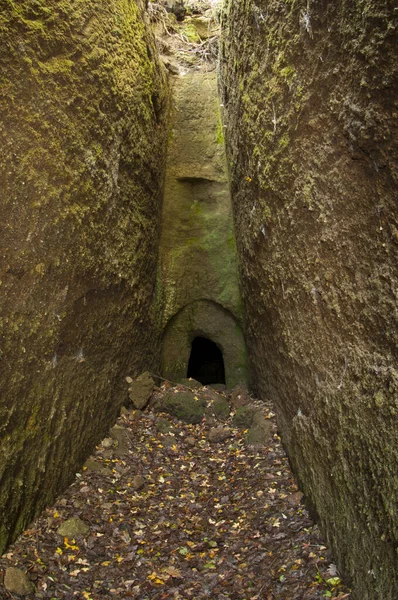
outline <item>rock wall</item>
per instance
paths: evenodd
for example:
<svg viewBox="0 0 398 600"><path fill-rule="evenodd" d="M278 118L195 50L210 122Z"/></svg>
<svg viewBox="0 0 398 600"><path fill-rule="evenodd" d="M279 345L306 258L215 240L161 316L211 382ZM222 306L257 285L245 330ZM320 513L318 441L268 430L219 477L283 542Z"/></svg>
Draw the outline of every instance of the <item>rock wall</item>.
<svg viewBox="0 0 398 600"><path fill-rule="evenodd" d="M168 96L163 71L158 65L153 41L143 20L143 6L133 0L3 0L0 17L0 202L1 206L0 241L1 330L0 379L0 551L58 491L67 485L97 441L103 437L126 395L124 377L157 365L155 318L151 305L155 287L165 146L165 117Z"/></svg>
<svg viewBox="0 0 398 600"><path fill-rule="evenodd" d="M253 385L259 393L272 398L277 408L280 430L294 469L344 572L352 580L354 599L391 600L397 598L398 496L398 379L397 362L398 228L396 194L398 180L397 10L383 0L324 1L304 0L228 0L224 6L221 69L222 94L226 112L227 142L231 171L233 200L247 323L248 348L253 370Z"/></svg>
<svg viewBox="0 0 398 600"><path fill-rule="evenodd" d="M173 79L173 107L171 118L165 183L160 254L159 292L162 304L162 327L166 330L162 349L162 374L174 382L186 377L191 343L197 335L207 337L218 344L223 353L227 353L233 361L226 368L228 386L246 381L246 354L242 331L242 312L231 201L224 143L223 129L220 116L216 72L191 72Z"/></svg>

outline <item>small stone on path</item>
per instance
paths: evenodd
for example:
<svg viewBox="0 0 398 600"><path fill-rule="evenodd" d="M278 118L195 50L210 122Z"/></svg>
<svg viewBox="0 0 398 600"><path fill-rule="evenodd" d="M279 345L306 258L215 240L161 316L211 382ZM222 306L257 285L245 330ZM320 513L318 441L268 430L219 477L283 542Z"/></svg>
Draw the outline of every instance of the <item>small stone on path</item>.
<svg viewBox="0 0 398 600"><path fill-rule="evenodd" d="M218 428L213 428L209 430L208 437L209 441L213 443L218 443L224 441L232 436L232 432L229 428L217 427Z"/></svg>
<svg viewBox="0 0 398 600"><path fill-rule="evenodd" d="M90 529L88 525L78 517L72 517L64 522L58 529L57 532L58 534L71 539L78 537L85 537L90 533Z"/></svg>
<svg viewBox="0 0 398 600"><path fill-rule="evenodd" d="M106 476L110 476L112 475L112 471L104 466L100 463L92 459L88 459L85 464L84 466L86 467L87 471L95 472Z"/></svg>
<svg viewBox="0 0 398 600"><path fill-rule="evenodd" d="M21 570L17 568L13 567L6 568L4 579L4 586L8 592L16 594L20 596L25 596L35 591L35 585L30 581L27 575Z"/></svg>
<svg viewBox="0 0 398 600"><path fill-rule="evenodd" d="M134 407L137 409L141 410L146 407L150 399L154 389L155 385L154 381L150 375L149 372L145 372L129 385L129 395Z"/></svg>
<svg viewBox="0 0 398 600"><path fill-rule="evenodd" d="M114 444L114 440L111 438L104 438L101 443L101 446L106 449L107 449L111 448Z"/></svg>
<svg viewBox="0 0 398 600"><path fill-rule="evenodd" d="M170 435L168 436L167 436L163 439L163 443L165 447L171 447L175 445L176 443L176 439L174 436Z"/></svg>
<svg viewBox="0 0 398 600"><path fill-rule="evenodd" d="M131 483L131 486L134 491L138 491L144 487L145 483L145 478L141 475L136 475L133 479Z"/></svg>
<svg viewBox="0 0 398 600"><path fill-rule="evenodd" d="M170 432L173 428L172 424L166 419L161 417L157 419L156 423L156 427L158 431L162 433L166 433Z"/></svg>

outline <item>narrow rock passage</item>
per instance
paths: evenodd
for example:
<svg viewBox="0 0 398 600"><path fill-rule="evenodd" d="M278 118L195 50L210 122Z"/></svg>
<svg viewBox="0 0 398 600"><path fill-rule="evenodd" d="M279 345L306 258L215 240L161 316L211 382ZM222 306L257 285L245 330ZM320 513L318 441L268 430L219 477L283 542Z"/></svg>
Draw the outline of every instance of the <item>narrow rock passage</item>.
<svg viewBox="0 0 398 600"><path fill-rule="evenodd" d="M0 568L4 573L10 566L26 571L36 590L26 598L99 600L111 598L162 599L210 598L215 600L274 599L310 599L330 597L342 600L351 596L342 584L317 528L309 518L277 434L274 416L270 406L254 402L238 390L229 395L202 388L193 392L199 400L212 398L214 408L229 399L232 410L229 416L224 412L222 423L207 411L207 416L197 425L185 424L162 412L161 405L167 386L156 390L149 408L144 413L124 409L109 438L105 439L66 492L32 524L0 560ZM248 446L245 423L250 412L267 421L269 439L264 445ZM0 599L19 597L2 587ZM184 391L182 386L167 389L167 395ZM209 441L224 438L220 443Z"/></svg>

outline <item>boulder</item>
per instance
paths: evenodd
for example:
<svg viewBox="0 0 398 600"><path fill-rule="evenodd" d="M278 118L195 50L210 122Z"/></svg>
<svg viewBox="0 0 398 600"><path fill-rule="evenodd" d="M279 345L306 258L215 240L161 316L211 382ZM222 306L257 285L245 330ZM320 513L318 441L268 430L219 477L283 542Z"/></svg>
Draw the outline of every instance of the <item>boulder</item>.
<svg viewBox="0 0 398 600"><path fill-rule="evenodd" d="M225 384L221 384L217 383L218 384L209 384L209 386L208 387L215 391L219 392L223 392L227 389Z"/></svg>
<svg viewBox="0 0 398 600"><path fill-rule="evenodd" d="M252 405L246 405L239 408L233 418L232 422L234 426L240 428L245 429L251 427L257 415L262 415L262 410Z"/></svg>
<svg viewBox="0 0 398 600"><path fill-rule="evenodd" d="M216 400L224 397L216 391L212 389L209 387L204 387L201 391L201 396L204 397L207 401L211 401L212 402Z"/></svg>
<svg viewBox="0 0 398 600"><path fill-rule="evenodd" d="M217 419L222 420L227 420L230 414L230 407L229 403L225 398L221 397L216 399L215 399L212 405L213 414L215 415Z"/></svg>
<svg viewBox="0 0 398 600"><path fill-rule="evenodd" d="M206 40L215 34L214 23L211 19L201 16L196 16L191 18L191 22L195 27L198 34L201 40Z"/></svg>
<svg viewBox="0 0 398 600"><path fill-rule="evenodd" d="M155 384L149 372L145 372L136 379L136 380L129 384L129 396L135 408L141 410L146 407L154 390Z"/></svg>
<svg viewBox="0 0 398 600"><path fill-rule="evenodd" d="M199 398L190 392L179 392L175 393L171 391L165 395L161 408L164 411L172 415L186 423L192 424L196 424L201 422L205 414L206 402L203 398Z"/></svg>
<svg viewBox="0 0 398 600"><path fill-rule="evenodd" d="M107 437L102 440L101 445L104 449L108 449L112 448L114 444L114 440L111 438Z"/></svg>
<svg viewBox="0 0 398 600"><path fill-rule="evenodd" d="M34 584L30 581L27 575L21 570L17 568L13 567L6 568L4 579L4 586L8 592L16 594L20 596L25 596L29 594L34 592L35 588Z"/></svg>
<svg viewBox="0 0 398 600"><path fill-rule="evenodd" d="M118 455L123 455L128 453L129 445L129 439L128 434L125 428L117 425L113 426L109 432L111 438L117 442L117 446L116 450Z"/></svg>
<svg viewBox="0 0 398 600"><path fill-rule="evenodd" d="M257 413L250 428L245 437L245 441L247 445L262 445L266 443L271 437L271 425L270 421L266 419L261 413Z"/></svg>
<svg viewBox="0 0 398 600"><path fill-rule="evenodd" d="M95 472L105 476L112 476L112 471L101 463L93 459L88 459L85 464L84 466L85 466L88 472Z"/></svg>
<svg viewBox="0 0 398 600"><path fill-rule="evenodd" d="M186 11L183 0L167 0L166 3L166 10L171 13L175 15L177 21L183 21L186 14Z"/></svg>
<svg viewBox="0 0 398 600"><path fill-rule="evenodd" d="M191 389L195 389L198 390L203 388L203 384L196 380L192 378L184 378L179 380L179 383Z"/></svg>

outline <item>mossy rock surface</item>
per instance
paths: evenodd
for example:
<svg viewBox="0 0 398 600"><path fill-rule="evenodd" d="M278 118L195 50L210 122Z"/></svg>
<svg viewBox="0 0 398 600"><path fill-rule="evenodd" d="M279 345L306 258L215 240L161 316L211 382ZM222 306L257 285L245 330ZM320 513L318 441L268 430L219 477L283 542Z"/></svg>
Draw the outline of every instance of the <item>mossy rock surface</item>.
<svg viewBox="0 0 398 600"><path fill-rule="evenodd" d="M245 436L245 443L248 445L264 445L270 439L271 435L271 425L270 421L266 419L260 413L254 418L248 432Z"/></svg>
<svg viewBox="0 0 398 600"><path fill-rule="evenodd" d="M200 382L192 378L183 378L179 380L179 383L187 387L187 388L199 390L203 388L203 384Z"/></svg>
<svg viewBox="0 0 398 600"><path fill-rule="evenodd" d="M35 587L28 577L27 574L20 569L14 567L10 567L5 570L4 581L4 586L7 591L22 597L35 593Z"/></svg>
<svg viewBox="0 0 398 600"><path fill-rule="evenodd" d="M237 409L232 421L233 425L236 427L243 429L249 428L253 423L258 415L261 415L262 411L257 407L249 405L245 405Z"/></svg>
<svg viewBox="0 0 398 600"><path fill-rule="evenodd" d="M72 539L79 537L86 537L90 533L90 529L88 525L78 517L72 517L64 522L58 529L57 533L62 536Z"/></svg>
<svg viewBox="0 0 398 600"><path fill-rule="evenodd" d="M220 397L215 399L210 406L212 412L217 419L222 421L228 419L230 412L230 406L228 401L224 398Z"/></svg>
<svg viewBox="0 0 398 600"><path fill-rule="evenodd" d="M165 395L161 408L164 411L172 415L186 423L196 424L201 422L205 414L206 402L204 399L196 397L193 393L187 392L170 392Z"/></svg>
<svg viewBox="0 0 398 600"><path fill-rule="evenodd" d="M1 273L0 428L1 482L0 495L0 552L70 482L96 444L104 437L126 397L125 376L156 369L158 358L157 325L153 296L156 278L165 147L168 92L163 68L158 64L153 36L144 23L142 2L119 0L38 0L1 3L0 46L0 205L2 233L0 237Z"/></svg>
<svg viewBox="0 0 398 600"><path fill-rule="evenodd" d="M129 397L133 404L136 409L141 410L145 408L149 401L153 392L155 384L153 379L149 373L145 372L139 376L136 380L129 384Z"/></svg>
<svg viewBox="0 0 398 600"><path fill-rule="evenodd" d="M278 416L278 429L303 492L314 509L339 569L352 584L352 600L396 600L398 587L397 547L398 533L398 430L395 423L398 412L398 325L397 302L398 277L397 210L398 157L397 68L397 11L393 3L380 0L321 2L266 0L241 2L226 0L223 7L220 63L225 130L246 321L246 336L252 371L252 388L258 397L271 400Z"/></svg>

